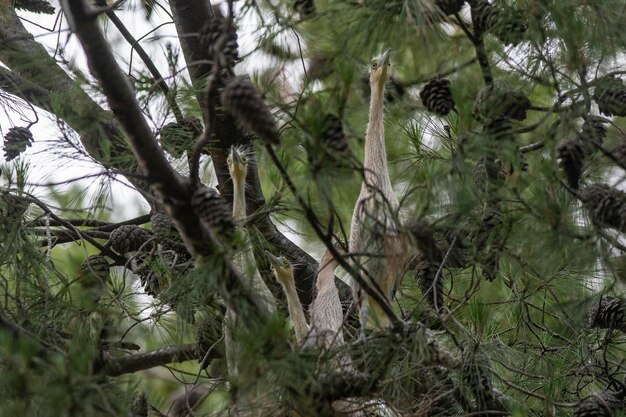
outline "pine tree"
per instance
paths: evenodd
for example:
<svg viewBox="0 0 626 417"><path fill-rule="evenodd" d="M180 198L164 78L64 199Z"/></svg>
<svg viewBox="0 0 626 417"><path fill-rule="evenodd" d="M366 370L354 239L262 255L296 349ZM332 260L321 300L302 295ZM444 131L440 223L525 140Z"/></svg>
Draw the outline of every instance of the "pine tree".
<svg viewBox="0 0 626 417"><path fill-rule="evenodd" d="M622 28L626 12L618 1L559 2L544 0L416 0L227 2L211 7L205 0L128 2L15 0L0 6L0 100L7 122L3 131L5 164L0 167L0 415L116 416L179 415L429 415L503 415L602 416L624 413L623 334L626 330L623 262L626 204L623 183L626 166L626 86L621 65L626 42ZM402 243L390 253L384 244L366 246L365 253L348 253L349 225L361 187L372 188L373 204L386 215L367 219L368 233ZM385 131L385 150L368 148L367 157L385 155L399 209L376 192L377 173L364 168L366 126ZM373 300L391 301L378 306L391 326L359 327L367 309L354 308L350 280ZM381 258L404 274L390 294L379 294L367 267ZM270 313L251 279L259 274L280 305ZM334 283L318 260L325 249L339 266ZM295 283L285 296L273 277L271 266ZM388 77L384 90L372 89L368 71ZM312 334L296 340L290 319ZM379 67L381 52L391 47L390 66Z"/></svg>

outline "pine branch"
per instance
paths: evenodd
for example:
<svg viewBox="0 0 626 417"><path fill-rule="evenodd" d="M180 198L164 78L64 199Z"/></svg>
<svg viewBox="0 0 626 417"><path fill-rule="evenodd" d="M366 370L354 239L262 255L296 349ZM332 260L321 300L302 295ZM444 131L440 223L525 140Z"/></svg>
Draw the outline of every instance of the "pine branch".
<svg viewBox="0 0 626 417"><path fill-rule="evenodd" d="M162 91L175 118L178 123L182 124L184 120L182 112L178 105L165 80L150 57L141 45L132 35L123 23L117 16L112 8L108 8L105 12L111 21L126 40L138 54L155 80L157 84ZM98 0L97 4L101 6L106 6L106 0Z"/></svg>
<svg viewBox="0 0 626 417"><path fill-rule="evenodd" d="M211 71L206 51L200 45L198 34L207 20L211 18L211 11L206 2L199 0L171 0L170 6L191 80L197 91L197 100L203 110L203 114L207 115L204 81ZM287 257L291 264L295 266L295 279L299 297L304 307L309 306L313 298L315 277L318 267L317 261L311 256L284 236L266 213L255 218L254 223L250 225L258 229L269 244L273 245L272 251L279 252ZM227 164L228 151L232 145L251 145L250 137L243 132L228 113L216 114L215 126L211 126L214 139L209 141L209 149L216 173L221 195L232 201L233 191ZM265 200L261 188L257 164L250 166L246 180L246 196L248 216L265 207ZM347 285L340 280L336 280L344 306L350 304L351 294ZM250 159L255 159L254 150L251 149Z"/></svg>
<svg viewBox="0 0 626 417"><path fill-rule="evenodd" d="M223 274L218 274L220 294L230 304L246 303L249 308L236 309L258 319L267 316L268 312L263 304L250 289L243 278L226 257L226 252L213 231L201 222L191 205L192 188L189 181L177 173L168 162L147 123L126 77L117 64L109 45L98 25L94 12L81 0L63 0L61 5L71 24L70 28L75 32L83 48L93 74L100 84L110 107L126 134L127 141L145 177L170 216L175 222L191 254L197 259L223 256Z"/></svg>
<svg viewBox="0 0 626 417"><path fill-rule="evenodd" d="M118 376L169 364L169 363L189 361L190 360L197 360L198 357L197 344L185 344L183 345L171 346L140 354L131 355L123 357L109 359L104 362L102 371L105 375L112 376ZM215 358L215 349L212 354Z"/></svg>

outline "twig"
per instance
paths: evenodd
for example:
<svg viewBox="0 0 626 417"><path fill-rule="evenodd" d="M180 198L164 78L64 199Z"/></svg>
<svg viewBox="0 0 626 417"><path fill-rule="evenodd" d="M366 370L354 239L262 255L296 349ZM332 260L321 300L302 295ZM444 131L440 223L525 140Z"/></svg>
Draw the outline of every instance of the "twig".
<svg viewBox="0 0 626 417"><path fill-rule="evenodd" d="M157 84L164 94L177 122L181 124L184 122L183 114L163 77L150 57L139 43L128 30L121 20L117 16L112 8L107 8L105 12L111 21L126 40L130 44L132 49L136 50L138 54L154 78ZM103 6L107 5L105 0L98 0L97 4Z"/></svg>

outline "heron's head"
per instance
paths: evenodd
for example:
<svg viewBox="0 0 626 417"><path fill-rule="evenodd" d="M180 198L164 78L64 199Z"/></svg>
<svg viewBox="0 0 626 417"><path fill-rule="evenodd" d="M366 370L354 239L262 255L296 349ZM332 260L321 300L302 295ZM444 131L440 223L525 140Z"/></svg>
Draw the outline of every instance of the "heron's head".
<svg viewBox="0 0 626 417"><path fill-rule="evenodd" d="M272 267L272 269L277 279L282 283L283 283L289 280L293 280L294 272L294 268L288 260L283 256L276 256L269 252L270 251L265 251L268 258Z"/></svg>
<svg viewBox="0 0 626 417"><path fill-rule="evenodd" d="M373 59L370 64L369 76L372 93L375 91L381 94L383 93L385 84L389 77L391 72L390 63L390 49L386 49L381 55Z"/></svg>
<svg viewBox="0 0 626 417"><path fill-rule="evenodd" d="M242 147L232 146L230 150L229 154L227 158L227 162L230 174L233 182L244 183L247 175L248 163L248 159L247 150Z"/></svg>

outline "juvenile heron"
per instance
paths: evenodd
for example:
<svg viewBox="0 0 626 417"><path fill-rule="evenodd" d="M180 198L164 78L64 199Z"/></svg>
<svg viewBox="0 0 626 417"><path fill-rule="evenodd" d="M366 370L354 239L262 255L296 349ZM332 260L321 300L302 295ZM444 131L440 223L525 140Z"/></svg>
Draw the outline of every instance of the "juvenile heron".
<svg viewBox="0 0 626 417"><path fill-rule="evenodd" d="M249 158L245 148L232 146L227 161L230 175L233 182L233 217L236 222L241 224L246 218L245 182L248 170L248 164ZM246 241L244 249L238 253L234 261L236 266L243 272L245 276L250 277L250 282L254 290L266 305L267 309L271 312L275 311L275 300L273 295L263 280L258 270L254 255L247 234L241 229L240 229Z"/></svg>
<svg viewBox="0 0 626 417"><path fill-rule="evenodd" d="M320 260L316 281L316 295L311 305L310 313L311 319L311 333L310 337L319 347L329 347L333 344L339 345L344 343L343 334L341 329L343 324L343 315L341 303L338 290L335 283L335 270L339 263L327 249Z"/></svg>
<svg viewBox="0 0 626 417"><path fill-rule="evenodd" d="M298 296L294 278L294 268L284 256L277 257L268 251L265 252L271 264L275 276L283 288L287 300L287 304L289 315L293 323L297 344L301 345L306 339L310 329L305 317L304 311Z"/></svg>
<svg viewBox="0 0 626 417"><path fill-rule="evenodd" d="M378 292L390 303L395 287L399 285L404 249L403 241L397 231L395 218L399 208L399 202L393 190L388 171L385 143L383 105L385 85L390 75L389 48L379 57L372 60L370 65L369 78L371 91L368 122L365 140L364 174L360 193L355 206L351 223L349 249L354 255L353 260L363 273L364 278L369 287ZM359 284L352 280L353 297L360 305L361 332L367 327L382 328L391 325L387 315L373 298L364 294Z"/></svg>
<svg viewBox="0 0 626 417"><path fill-rule="evenodd" d="M244 239L244 248L235 254L233 261L234 266L247 278L255 293L259 296L269 312L275 312L275 300L272 293L265 284L258 270L253 252L247 235L241 227L240 232ZM248 166L248 156L244 148L239 148L232 146L227 161L228 166L233 185L233 219L240 224L245 220L246 216L245 183ZM233 337L233 328L237 326L237 316L232 307L228 306L225 314L224 333L227 361L229 372L233 376L237 375L237 344Z"/></svg>

